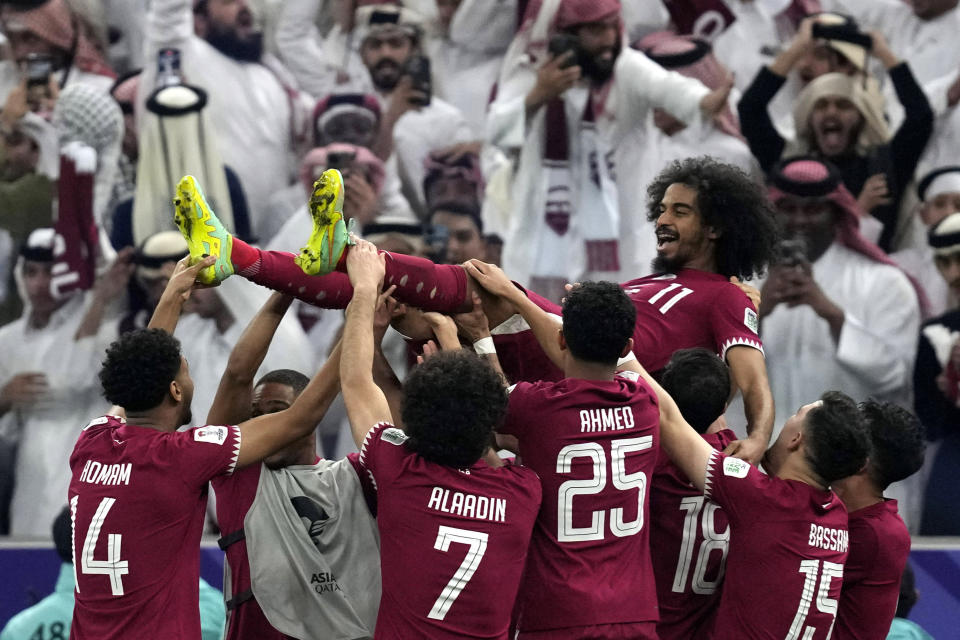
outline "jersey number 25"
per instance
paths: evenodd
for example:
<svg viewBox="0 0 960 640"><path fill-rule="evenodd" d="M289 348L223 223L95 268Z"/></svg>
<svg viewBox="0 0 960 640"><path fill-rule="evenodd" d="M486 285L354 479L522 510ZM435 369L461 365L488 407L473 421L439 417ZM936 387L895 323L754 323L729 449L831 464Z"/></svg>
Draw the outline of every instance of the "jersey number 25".
<svg viewBox="0 0 960 640"><path fill-rule="evenodd" d="M592 462L593 473L591 478L567 480L560 485L558 493L558 529L557 538L559 542L572 542L598 540L604 539L606 511L592 511L591 524L586 527L574 527L573 522L573 501L576 496L598 494L606 488L608 474L607 460L603 446L593 441L569 445L562 448L558 454L556 472L561 474L570 473L574 458L586 457ZM610 508L610 530L616 537L627 537L639 533L643 526L643 514L647 480L646 474L642 471L627 473L625 462L627 454L652 449L653 436L614 440L610 442L610 467L609 474L614 488L621 491L639 488L636 520L624 522L624 508Z"/></svg>

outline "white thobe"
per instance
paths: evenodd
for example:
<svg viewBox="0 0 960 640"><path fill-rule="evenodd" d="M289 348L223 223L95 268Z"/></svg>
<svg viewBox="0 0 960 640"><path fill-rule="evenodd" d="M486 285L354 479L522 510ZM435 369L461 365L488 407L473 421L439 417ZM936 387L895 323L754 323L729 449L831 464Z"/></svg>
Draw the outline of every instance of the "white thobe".
<svg viewBox="0 0 960 640"><path fill-rule="evenodd" d="M402 187L402 191L410 205L422 217L426 217L426 206L423 185L425 174L424 162L431 152L475 139L473 132L461 112L441 98L433 96L429 106L408 110L396 122L393 132L394 151L387 163L395 160ZM381 103L386 105L389 97L380 95Z"/></svg>
<svg viewBox="0 0 960 640"><path fill-rule="evenodd" d="M315 25L315 20L321 9L322 0L285 0L279 15L275 35L277 48L284 63L296 79L299 87L318 100L331 93L373 93L373 86L369 74L358 53L359 43L349 41L338 26L334 26L325 39Z"/></svg>
<svg viewBox="0 0 960 640"><path fill-rule="evenodd" d="M0 385L5 385L16 374L26 372L43 372L47 377L50 390L31 407L11 410L3 419L20 431L15 474L16 484L11 504L11 534L48 537L53 520L65 506L71 476L69 458L81 430L92 418L104 414L110 405L102 398L97 376L104 350L116 336L116 322L103 322L99 334L75 342L74 335L83 318L89 296L79 293L53 314L48 325L42 329L30 329L24 316L0 329Z"/></svg>
<svg viewBox="0 0 960 640"><path fill-rule="evenodd" d="M585 219L592 212L588 202L577 211L581 187L590 177L590 158L583 153L579 132L589 90L582 85L570 89L563 95L566 115L570 171L572 178L570 201L574 208L569 230L561 237L556 235L545 222L546 191L544 165L546 107L541 108L528 120L525 111L525 97L536 83L536 69L527 59L521 61L500 87L496 101L491 105L487 121L487 140L509 153L519 154L513 186L513 206L504 243L503 262L505 271L521 284L528 285L531 277L565 278L571 282L580 279L586 272L585 227L593 222ZM623 142L633 128L645 122L648 112L655 107L663 108L685 123L697 123L700 119L699 103L709 90L697 81L666 70L639 52L623 48L615 64L612 84L602 112L596 119L597 158L619 157ZM534 273L536 256L541 251L558 252L565 258L562 273ZM621 192L625 182L635 178L622 164L616 171L616 187ZM619 228L619 217L611 223L614 229Z"/></svg>
<svg viewBox="0 0 960 640"><path fill-rule="evenodd" d="M763 2L744 2L727 0L726 4L737 19L726 30L717 36L713 43L713 54L734 76L735 88L740 92L746 90L762 67L770 65L781 50L794 36L796 31L790 19L781 13L773 14ZM773 123L782 137L787 140L795 138L795 128L793 118L793 106L803 86L797 74L793 73L788 76L787 80L771 101L767 108ZM734 110L740 94L735 94L733 104Z"/></svg>
<svg viewBox="0 0 960 640"><path fill-rule="evenodd" d="M835 242L813 265L813 277L828 298L843 309L845 317L838 342L834 342L827 322L806 305L789 308L781 304L762 320L761 330L770 382L776 406L775 438L788 418L801 406L817 399L826 390L840 390L859 402L871 397L910 408L912 401L912 376L920 323L920 311L915 291L906 276L897 268L876 262Z"/></svg>
<svg viewBox="0 0 960 640"><path fill-rule="evenodd" d="M194 394L192 404L192 425L204 425L229 359L230 353L246 327L246 322L236 320L225 332L220 333L213 320L201 318L195 314L188 314L180 319L174 335L181 341L182 353L188 362L194 386ZM293 341L286 340L281 336L276 335L254 379L276 369L292 369L311 377L314 372L314 358L305 336L300 332L300 339ZM291 316L290 322L297 322Z"/></svg>
<svg viewBox="0 0 960 640"><path fill-rule="evenodd" d="M224 160L240 177L249 208L251 228L256 237L261 233L261 218L266 214L271 196L291 182L295 171L294 137L302 131L313 104L307 96L288 92L284 85L292 86L292 79L281 84L279 62L268 68L265 64L240 62L223 54L193 33L192 3L188 0L153 0L147 19L145 53L146 64L141 79L140 101L146 100L156 82L156 55L161 48L172 47L181 51L181 67L185 81L208 91L210 120L215 127L215 141Z"/></svg>
<svg viewBox="0 0 960 640"><path fill-rule="evenodd" d="M470 127L474 138L481 138L483 134L486 110L492 88L497 78L504 55L512 39L516 26L516 0L464 0L458 7L451 21L448 37L428 40L425 46L431 61L435 94L448 102L462 113Z"/></svg>

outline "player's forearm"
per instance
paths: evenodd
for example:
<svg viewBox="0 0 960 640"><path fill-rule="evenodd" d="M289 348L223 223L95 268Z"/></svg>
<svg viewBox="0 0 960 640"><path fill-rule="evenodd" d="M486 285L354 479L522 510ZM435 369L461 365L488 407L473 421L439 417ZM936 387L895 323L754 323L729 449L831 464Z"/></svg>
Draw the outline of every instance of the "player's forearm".
<svg viewBox="0 0 960 640"><path fill-rule="evenodd" d="M344 386L352 389L356 384L372 382L372 368L374 353L373 324L378 295L376 288L366 286L355 289L352 298L346 309L346 320L342 340L342 350L343 354L340 373ZM345 392L345 399L349 395Z"/></svg>
<svg viewBox="0 0 960 640"><path fill-rule="evenodd" d="M742 391L744 399L744 408L747 421L746 429L749 437L763 443L765 448L769 443L772 433L775 415L773 398L768 386L760 385L756 388L750 388Z"/></svg>
<svg viewBox="0 0 960 640"><path fill-rule="evenodd" d="M562 327L561 323L538 306L525 295L513 301L517 310L530 327L544 352L557 367L563 369L563 357L558 340L558 332Z"/></svg>
<svg viewBox="0 0 960 640"><path fill-rule="evenodd" d="M230 354L223 379L229 378L234 384L250 384L264 359L277 329L293 300L290 296L275 291L254 317L241 335Z"/></svg>
<svg viewBox="0 0 960 640"><path fill-rule="evenodd" d="M727 353L727 360L733 382L740 390L743 396L748 436L762 442L766 446L771 436L775 416L774 403L768 380L763 354L752 347L738 346L730 349Z"/></svg>
<svg viewBox="0 0 960 640"><path fill-rule="evenodd" d="M158 304L147 326L148 329L156 328L161 329L172 335L175 331L185 301L181 295L176 293L168 293L166 290L162 295Z"/></svg>

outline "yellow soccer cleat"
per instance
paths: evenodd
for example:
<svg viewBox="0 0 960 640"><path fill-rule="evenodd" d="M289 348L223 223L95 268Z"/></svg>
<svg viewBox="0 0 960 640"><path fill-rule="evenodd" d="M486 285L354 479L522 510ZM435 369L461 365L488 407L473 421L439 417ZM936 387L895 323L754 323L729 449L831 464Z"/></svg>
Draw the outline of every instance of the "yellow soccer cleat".
<svg viewBox="0 0 960 640"><path fill-rule="evenodd" d="M233 236L229 233L206 202L202 192L194 177L186 175L178 183L174 200L175 211L174 220L187 242L190 258L190 264L195 264L210 255L217 257L215 264L200 271L196 279L203 284L213 285L222 281L234 273L234 269L231 258Z"/></svg>
<svg viewBox="0 0 960 640"><path fill-rule="evenodd" d="M350 244L349 229L344 221L342 211L344 196L343 178L337 169L328 169L316 180L309 204L309 208L313 221L313 228L310 238L295 259L295 263L308 275L325 275L334 271L346 247Z"/></svg>

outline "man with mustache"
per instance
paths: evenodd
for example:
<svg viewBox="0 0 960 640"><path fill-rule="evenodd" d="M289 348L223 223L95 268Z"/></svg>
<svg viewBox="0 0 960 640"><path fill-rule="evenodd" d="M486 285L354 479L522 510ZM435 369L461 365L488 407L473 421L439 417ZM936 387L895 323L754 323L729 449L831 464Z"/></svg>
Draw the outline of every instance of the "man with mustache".
<svg viewBox="0 0 960 640"><path fill-rule="evenodd" d="M389 164L395 163L401 179L404 192L414 210L423 218L428 214L422 185L425 175L424 162L432 151L446 148L453 144L471 141L474 137L462 113L449 103L418 88L406 66L414 57L424 55L421 46L421 27L412 12L389 5L358 7L355 20L354 38L360 41L360 55L382 104L386 105L381 123L380 136L372 149Z"/></svg>
<svg viewBox="0 0 960 640"><path fill-rule="evenodd" d="M506 57L487 122L488 140L516 160L512 206L504 240L504 269L521 284L533 287L548 299L560 300L565 282L586 278L618 280L626 257L619 240L621 211L629 211L634 205L626 185L638 178L631 169L639 165L645 147L629 143L631 131L646 124L649 111L660 107L686 123L707 121L725 105L733 81L729 77L713 92L696 80L665 70L642 53L624 46L620 0L563 0L559 2L530 2L526 17Z"/></svg>
<svg viewBox="0 0 960 640"><path fill-rule="evenodd" d="M907 116L892 137L886 122L883 105L877 93L869 88L869 78L833 72L819 76L803 89L794 108L796 140L786 141L775 128L767 111L767 106L785 82L788 71L815 43L812 30L815 18L808 18L802 24L797 36L786 51L769 66L761 70L738 104L742 128L755 157L767 173L782 156L809 153L829 161L839 169L845 187L857 196L860 207L881 223L883 227L878 244L888 252L893 245L900 199L913 174L933 127L933 113L908 64L892 53L881 34L871 32L871 54L884 64Z"/></svg>
<svg viewBox="0 0 960 640"><path fill-rule="evenodd" d="M147 61L140 86L154 88L158 79L156 56L161 49L179 49L184 79L207 92L215 142L240 179L248 202L252 236L260 238L265 232L269 201L279 187L290 184L295 174L298 159L294 152L294 144L314 106L313 100L298 92L292 78L276 58L264 51L262 27L246 0L158 0L150 4L145 30ZM141 90L140 102L150 94Z"/></svg>

